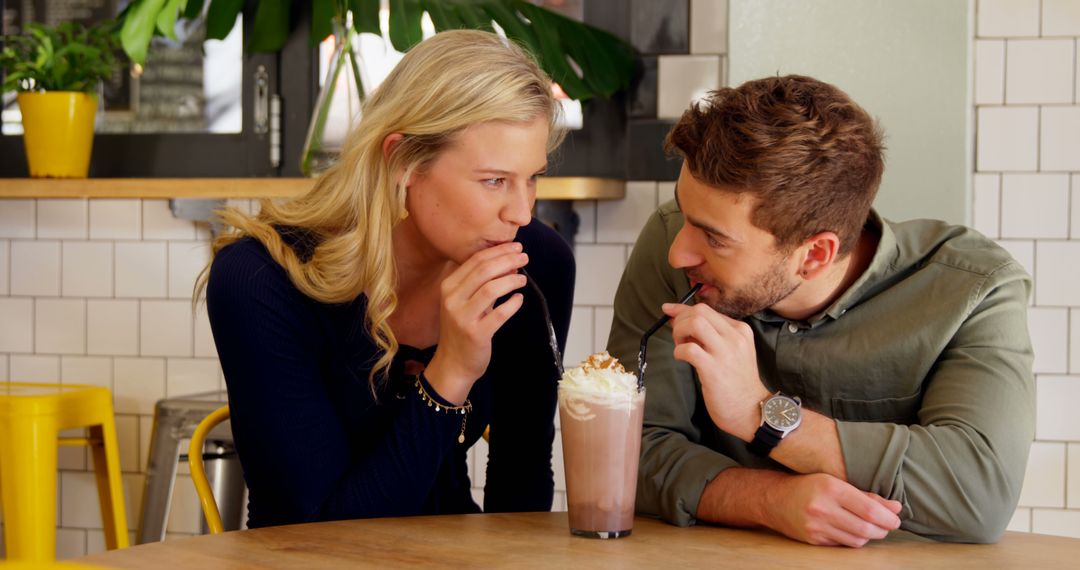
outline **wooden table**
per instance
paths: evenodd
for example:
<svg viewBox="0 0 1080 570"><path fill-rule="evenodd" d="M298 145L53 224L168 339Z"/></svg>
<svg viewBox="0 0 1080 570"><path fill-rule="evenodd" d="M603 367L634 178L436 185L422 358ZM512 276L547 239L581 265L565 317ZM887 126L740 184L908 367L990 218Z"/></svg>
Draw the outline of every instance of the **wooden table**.
<svg viewBox="0 0 1080 570"><path fill-rule="evenodd" d="M1080 561L1080 540L1023 533L1009 533L996 545L965 545L936 543L901 533L859 549L808 546L768 532L701 526L681 529L653 519L638 518L632 536L608 541L570 536L565 513L516 513L341 521L239 531L143 545L82 558L76 562L124 568L179 568L205 570L217 568L243 568L450 567L490 567L575 569L582 568L681 568L732 567L762 569L809 567L836 570L846 568L1071 568Z"/></svg>

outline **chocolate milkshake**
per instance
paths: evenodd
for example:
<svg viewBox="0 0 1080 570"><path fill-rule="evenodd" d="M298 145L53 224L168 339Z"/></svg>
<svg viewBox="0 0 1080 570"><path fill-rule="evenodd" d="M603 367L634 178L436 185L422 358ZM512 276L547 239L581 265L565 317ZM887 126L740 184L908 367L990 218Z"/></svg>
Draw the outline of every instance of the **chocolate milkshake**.
<svg viewBox="0 0 1080 570"><path fill-rule="evenodd" d="M559 385L558 391L570 530L575 535L599 538L616 538L630 535L632 527L645 394L638 390L636 377L626 371L618 361L606 352L591 355L581 366L566 371Z"/></svg>

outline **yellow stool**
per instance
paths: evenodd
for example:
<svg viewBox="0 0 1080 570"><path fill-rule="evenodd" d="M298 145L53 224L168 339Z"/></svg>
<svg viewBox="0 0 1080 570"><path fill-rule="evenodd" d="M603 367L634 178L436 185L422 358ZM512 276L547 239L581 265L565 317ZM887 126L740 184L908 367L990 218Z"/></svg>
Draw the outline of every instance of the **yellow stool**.
<svg viewBox="0 0 1080 570"><path fill-rule="evenodd" d="M129 545L111 393L108 389L96 386L18 383L0 382L0 501L2 505L7 556L11 560L45 561L55 559L57 466L58 445L89 445L92 451L107 549L125 548ZM59 438L61 430L88 427L88 438Z"/></svg>

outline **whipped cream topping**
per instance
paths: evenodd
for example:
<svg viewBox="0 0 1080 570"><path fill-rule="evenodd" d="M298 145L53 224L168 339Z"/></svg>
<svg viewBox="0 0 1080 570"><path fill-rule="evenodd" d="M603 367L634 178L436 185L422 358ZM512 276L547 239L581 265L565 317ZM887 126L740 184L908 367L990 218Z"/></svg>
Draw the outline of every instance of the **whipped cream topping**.
<svg viewBox="0 0 1080 570"><path fill-rule="evenodd" d="M620 362L604 350L590 356L579 366L566 370L559 384L559 403L574 419L587 420L594 416L590 408L593 405L614 406L643 399L644 394L638 391L636 375L626 371Z"/></svg>

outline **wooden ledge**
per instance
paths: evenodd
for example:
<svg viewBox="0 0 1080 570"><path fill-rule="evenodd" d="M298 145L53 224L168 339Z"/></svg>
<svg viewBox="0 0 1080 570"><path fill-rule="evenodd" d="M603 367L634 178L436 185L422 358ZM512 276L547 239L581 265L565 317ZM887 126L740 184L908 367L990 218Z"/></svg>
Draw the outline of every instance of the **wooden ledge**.
<svg viewBox="0 0 1080 570"><path fill-rule="evenodd" d="M56 179L0 178L0 198L253 198L286 198L300 195L311 187L313 179L303 178L118 178ZM537 198L556 200L615 200L625 197L626 181L606 178L574 177L541 177L538 183Z"/></svg>

